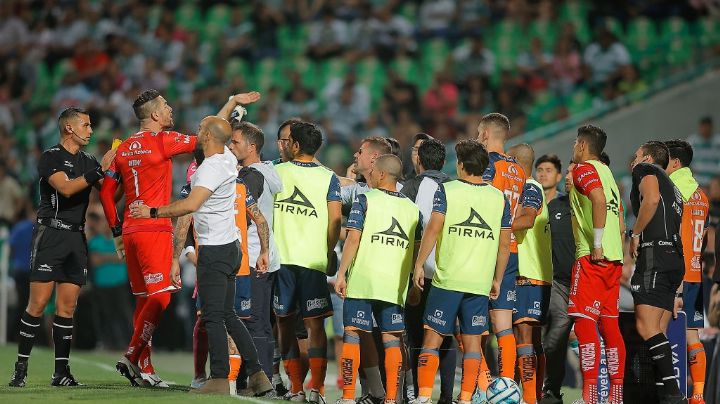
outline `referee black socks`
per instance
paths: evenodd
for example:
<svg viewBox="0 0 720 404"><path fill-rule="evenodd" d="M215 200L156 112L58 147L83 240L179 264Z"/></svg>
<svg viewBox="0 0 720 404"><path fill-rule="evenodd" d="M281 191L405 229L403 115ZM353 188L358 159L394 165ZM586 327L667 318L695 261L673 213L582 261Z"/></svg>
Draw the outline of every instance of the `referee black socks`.
<svg viewBox="0 0 720 404"><path fill-rule="evenodd" d="M664 393L662 396L677 396L681 394L678 385L676 377L674 373L672 359L672 352L670 344L666 337L663 333L659 333L645 341L645 345L648 347L651 358L653 362L656 378L658 385Z"/></svg>
<svg viewBox="0 0 720 404"><path fill-rule="evenodd" d="M55 315L53 322L53 339L55 350L55 373L64 373L69 362L69 356L71 347L73 330L73 319Z"/></svg>
<svg viewBox="0 0 720 404"><path fill-rule="evenodd" d="M34 344L35 337L39 330L41 317L34 317L25 311L22 316L19 327L18 362L27 362Z"/></svg>

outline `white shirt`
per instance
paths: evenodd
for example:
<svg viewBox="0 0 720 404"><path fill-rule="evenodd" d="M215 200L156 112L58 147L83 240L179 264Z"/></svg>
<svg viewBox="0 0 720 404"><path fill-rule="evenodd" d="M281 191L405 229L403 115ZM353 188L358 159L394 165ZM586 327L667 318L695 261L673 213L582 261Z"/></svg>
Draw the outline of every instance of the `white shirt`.
<svg viewBox="0 0 720 404"><path fill-rule="evenodd" d="M282 181L271 163L263 163L261 162L252 164L248 167L256 168L264 177L263 191L258 200L256 201L259 209L265 218L269 228L269 263L268 272L272 272L277 271L280 267L280 259L274 239L273 230L273 220L274 196L278 193L282 192L283 188ZM260 242L256 224L252 221L248 229L248 251L250 266L254 267L260 252Z"/></svg>
<svg viewBox="0 0 720 404"><path fill-rule="evenodd" d="M432 209L435 193L439 187L438 182L426 176L421 182L418 191L415 202L419 209L422 215L422 222L423 229L426 229L432 215ZM423 264L424 273L424 277L428 279L432 279L434 275L436 264L435 260L436 250L436 246L433 246L431 253Z"/></svg>
<svg viewBox="0 0 720 404"><path fill-rule="evenodd" d="M236 198L237 160L226 146L223 154L219 153L206 158L198 168L191 178L191 187L204 187L213 193L193 215L194 225L198 245L223 245L228 244L239 239L239 234L235 222L234 206Z"/></svg>
<svg viewBox="0 0 720 404"><path fill-rule="evenodd" d="M613 43L609 48L604 51L597 41L587 47L584 54L584 61L592 70L592 81L596 83L604 82L608 77L621 67L631 63L630 55L625 46L618 42Z"/></svg>

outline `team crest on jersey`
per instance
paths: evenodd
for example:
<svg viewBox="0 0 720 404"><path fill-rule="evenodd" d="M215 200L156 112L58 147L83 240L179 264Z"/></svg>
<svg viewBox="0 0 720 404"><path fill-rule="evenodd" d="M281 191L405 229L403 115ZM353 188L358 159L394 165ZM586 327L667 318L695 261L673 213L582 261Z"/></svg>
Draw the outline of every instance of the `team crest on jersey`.
<svg viewBox="0 0 720 404"><path fill-rule="evenodd" d="M455 234L462 237L467 237L494 240L495 238L492 229L486 221L472 208L471 208L469 216L465 221L449 226L448 234Z"/></svg>
<svg viewBox="0 0 720 404"><path fill-rule="evenodd" d="M318 216L317 212L314 206L300 190L295 186L293 193L287 198L274 202L274 208L278 209L282 212L309 217L313 217L317 218Z"/></svg>
<svg viewBox="0 0 720 404"><path fill-rule="evenodd" d="M397 219L393 217L390 227L386 230L381 232L377 232L371 235L370 243L380 243L389 246L394 246L406 249L409 244L409 239L406 232L404 230L400 225Z"/></svg>

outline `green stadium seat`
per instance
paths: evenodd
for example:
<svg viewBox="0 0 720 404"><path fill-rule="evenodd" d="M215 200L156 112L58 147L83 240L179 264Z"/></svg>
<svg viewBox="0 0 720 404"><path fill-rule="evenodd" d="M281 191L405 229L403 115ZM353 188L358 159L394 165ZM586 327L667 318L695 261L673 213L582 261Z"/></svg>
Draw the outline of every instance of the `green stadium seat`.
<svg viewBox="0 0 720 404"><path fill-rule="evenodd" d="M412 2L406 2L399 8L399 14L407 19L411 24L415 25L417 22L417 16L418 12L416 4Z"/></svg>
<svg viewBox="0 0 720 404"><path fill-rule="evenodd" d="M357 73L358 81L363 83L368 86L373 100L377 100L382 94L382 90L386 80L385 70L383 64L376 58L365 58L357 64Z"/></svg>
<svg viewBox="0 0 720 404"><path fill-rule="evenodd" d="M576 90L570 97L568 101L568 111L571 115L588 110L592 107L593 102L591 94L586 90L581 88Z"/></svg>
<svg viewBox="0 0 720 404"><path fill-rule="evenodd" d="M248 77L252 76L251 70L247 63L243 59L235 57L228 60L225 70L225 74L229 77L237 76Z"/></svg>
<svg viewBox="0 0 720 404"><path fill-rule="evenodd" d="M704 46L714 45L720 43L720 25L715 18L710 17L706 17L699 20L696 27L697 28L697 32L701 45Z"/></svg>
<svg viewBox="0 0 720 404"><path fill-rule="evenodd" d="M221 4L217 4L209 9L205 20L206 24L211 23L217 24L223 27L229 25L231 18L231 9L227 5Z"/></svg>
<svg viewBox="0 0 720 404"><path fill-rule="evenodd" d="M622 25L618 19L613 17L606 17L605 20L605 24L609 31L613 33L616 37L623 41L625 34Z"/></svg>
<svg viewBox="0 0 720 404"><path fill-rule="evenodd" d="M626 41L631 50L637 52L647 52L652 50L658 40L657 30L655 25L652 21L645 17L638 17L630 22L627 32Z"/></svg>
<svg viewBox="0 0 720 404"><path fill-rule="evenodd" d="M193 30L198 30L202 28L203 22L201 13L197 6L194 3L188 2L183 4L176 10L175 19L178 25L186 29Z"/></svg>
<svg viewBox="0 0 720 404"><path fill-rule="evenodd" d="M394 71L404 80L417 85L421 82L420 70L418 65L414 59L406 57L401 57L392 61L390 67Z"/></svg>
<svg viewBox="0 0 720 404"><path fill-rule="evenodd" d="M669 39L675 36L687 37L690 33L688 24L685 20L679 17L673 17L666 20L662 23L662 33L663 39Z"/></svg>
<svg viewBox="0 0 720 404"><path fill-rule="evenodd" d="M74 70L74 66L69 58L67 58L57 63L54 69L52 82L53 84L53 88L58 88L62 83L63 78L70 72Z"/></svg>
<svg viewBox="0 0 720 404"><path fill-rule="evenodd" d="M529 30L529 39L536 37L540 38L543 44L544 49L548 51L553 51L558 37L558 25L556 22L540 21L535 21L531 23Z"/></svg>
<svg viewBox="0 0 720 404"><path fill-rule="evenodd" d="M158 4L155 4L149 8L148 15L148 25L151 29L155 29L157 26L159 22L160 16L162 12L162 6Z"/></svg>
<svg viewBox="0 0 720 404"><path fill-rule="evenodd" d="M348 66L344 59L338 58L333 58L320 63L319 70L323 80L328 81L331 79L336 78L344 77L348 70Z"/></svg>
<svg viewBox="0 0 720 404"><path fill-rule="evenodd" d="M554 118L556 114L556 110L559 104L558 99L551 91L542 91L535 94L535 99L534 101L528 110L528 124L533 127L537 127L551 122Z"/></svg>
<svg viewBox="0 0 720 404"><path fill-rule="evenodd" d="M279 62L273 58L265 58L257 64L255 74L255 87L262 93L274 85L283 88L287 88L287 80L283 76L279 67Z"/></svg>
<svg viewBox="0 0 720 404"><path fill-rule="evenodd" d="M446 40L442 39L432 39L422 43L420 49L421 53L421 57L425 63L426 62L441 60L443 63L449 54L449 47Z"/></svg>
<svg viewBox="0 0 720 404"><path fill-rule="evenodd" d="M316 64L311 60L305 57L298 57L293 59L284 59L281 64L281 69L280 74L285 77L289 77L289 72L297 72L300 76L302 84L307 87L311 88L314 90L318 90L321 83L319 79L318 68Z"/></svg>
<svg viewBox="0 0 720 404"><path fill-rule="evenodd" d="M565 21L571 21L580 20L584 21L587 17L588 11L588 5L585 1L579 0L570 0L562 2L559 9L559 16L560 20Z"/></svg>

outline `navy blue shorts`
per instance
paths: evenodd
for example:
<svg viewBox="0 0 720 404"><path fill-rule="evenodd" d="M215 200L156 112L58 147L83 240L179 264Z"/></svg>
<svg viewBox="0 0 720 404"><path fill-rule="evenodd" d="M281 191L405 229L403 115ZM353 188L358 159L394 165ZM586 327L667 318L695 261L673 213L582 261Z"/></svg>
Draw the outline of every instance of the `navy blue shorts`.
<svg viewBox="0 0 720 404"><path fill-rule="evenodd" d="M346 328L369 332L372 332L374 324L373 317L382 332L399 332L405 330L404 313L403 308L399 305L377 300L365 299L345 298L343 305L343 323Z"/></svg>
<svg viewBox="0 0 720 404"><path fill-rule="evenodd" d="M510 253L508 263L501 284L500 292L498 298L495 300L490 300L490 310L514 310L517 301L516 280L519 270L519 262L517 253Z"/></svg>
<svg viewBox="0 0 720 404"><path fill-rule="evenodd" d="M704 316L703 293L702 282L683 282L683 311L685 311L687 315L687 329L695 329L704 328Z"/></svg>
<svg viewBox="0 0 720 404"><path fill-rule="evenodd" d="M282 265L278 272L275 288L273 306L274 311L277 316L285 316L299 311L302 318L324 318L332 315L333 311L328 288L326 275L322 272L293 265Z"/></svg>
<svg viewBox="0 0 720 404"><path fill-rule="evenodd" d="M526 323L544 325L546 321L549 308L551 289L551 285L538 285L530 283L528 279L519 279L516 285L517 297L517 302L516 307L513 311L513 324Z"/></svg>
<svg viewBox="0 0 720 404"><path fill-rule="evenodd" d="M488 296L479 295L443 289L433 285L429 293L426 304L424 318L425 326L444 336L454 335L456 319L459 319L461 334L472 335L482 335L488 331Z"/></svg>
<svg viewBox="0 0 720 404"><path fill-rule="evenodd" d="M249 319L251 316L252 301L251 284L251 275L244 276L237 276L235 282L236 287L235 294L235 301L234 305L236 313L240 319Z"/></svg>

